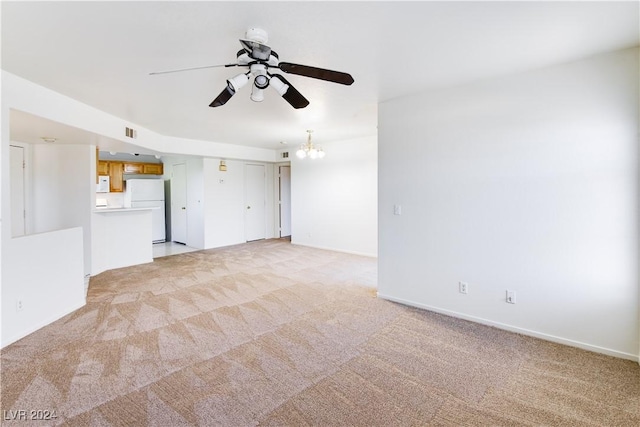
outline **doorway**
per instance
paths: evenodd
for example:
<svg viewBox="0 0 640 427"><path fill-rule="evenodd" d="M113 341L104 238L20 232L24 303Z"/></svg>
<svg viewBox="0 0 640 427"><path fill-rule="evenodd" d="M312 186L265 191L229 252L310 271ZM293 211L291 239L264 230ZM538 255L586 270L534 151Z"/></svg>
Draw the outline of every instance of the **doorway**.
<svg viewBox="0 0 640 427"><path fill-rule="evenodd" d="M286 237L291 236L291 166L279 166L279 221L280 237Z"/></svg>
<svg viewBox="0 0 640 427"><path fill-rule="evenodd" d="M171 237L172 241L184 244L187 244L187 198L186 165L182 163L180 164L174 164L172 170L170 186L171 202Z"/></svg>
<svg viewBox="0 0 640 427"><path fill-rule="evenodd" d="M252 241L266 238L266 177L264 165L250 164L245 164L245 241Z"/></svg>

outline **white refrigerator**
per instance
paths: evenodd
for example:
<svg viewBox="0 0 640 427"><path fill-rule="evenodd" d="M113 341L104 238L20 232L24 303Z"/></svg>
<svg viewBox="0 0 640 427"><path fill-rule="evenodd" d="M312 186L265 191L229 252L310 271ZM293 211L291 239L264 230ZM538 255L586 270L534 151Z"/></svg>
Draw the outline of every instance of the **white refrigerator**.
<svg viewBox="0 0 640 427"><path fill-rule="evenodd" d="M136 208L137 207L152 208L152 239L154 243L164 242L166 238L165 233L165 204L164 181L161 179L130 179L125 182L124 207Z"/></svg>

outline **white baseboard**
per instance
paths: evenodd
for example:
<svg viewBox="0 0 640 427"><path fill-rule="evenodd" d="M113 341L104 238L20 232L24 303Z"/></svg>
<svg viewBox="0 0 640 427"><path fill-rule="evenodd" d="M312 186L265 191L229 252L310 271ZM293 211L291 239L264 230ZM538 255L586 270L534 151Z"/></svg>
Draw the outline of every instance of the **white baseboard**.
<svg viewBox="0 0 640 427"><path fill-rule="evenodd" d="M292 240L291 244L294 245L308 247L312 248L332 251L362 256L373 258L378 258L377 254L365 253L360 252L334 248L307 244L303 244L298 242L293 242Z"/></svg>
<svg viewBox="0 0 640 427"><path fill-rule="evenodd" d="M378 292L378 297L387 300L414 307L423 309L437 313L494 327L500 329L557 343L619 358L635 361L640 363L640 359L638 355L618 351L569 339L543 333L510 325L482 318L419 303L383 294Z"/></svg>

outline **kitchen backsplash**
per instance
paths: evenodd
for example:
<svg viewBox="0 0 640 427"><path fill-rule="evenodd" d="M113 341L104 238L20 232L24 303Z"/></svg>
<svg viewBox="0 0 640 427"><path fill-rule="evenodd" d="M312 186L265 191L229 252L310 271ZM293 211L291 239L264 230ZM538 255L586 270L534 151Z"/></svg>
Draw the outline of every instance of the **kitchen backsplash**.
<svg viewBox="0 0 640 427"><path fill-rule="evenodd" d="M118 208L124 206L124 193L110 192L112 193L96 193L96 199L105 199L107 202L107 208Z"/></svg>

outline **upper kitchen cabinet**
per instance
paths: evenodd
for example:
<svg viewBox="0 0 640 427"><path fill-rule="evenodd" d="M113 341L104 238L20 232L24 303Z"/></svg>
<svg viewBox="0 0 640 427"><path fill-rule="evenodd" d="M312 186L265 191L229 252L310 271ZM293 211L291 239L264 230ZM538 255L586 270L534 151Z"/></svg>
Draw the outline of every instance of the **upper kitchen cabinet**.
<svg viewBox="0 0 640 427"><path fill-rule="evenodd" d="M124 164L121 162L108 162L109 173L110 179L110 192L124 192L124 179L123 181Z"/></svg>
<svg viewBox="0 0 640 427"><path fill-rule="evenodd" d="M157 175L163 175L163 163L128 163L124 163L124 173L127 174Z"/></svg>
<svg viewBox="0 0 640 427"><path fill-rule="evenodd" d="M142 174L143 172L143 164L141 163L125 163L124 166L124 173L127 174Z"/></svg>
<svg viewBox="0 0 640 427"><path fill-rule="evenodd" d="M163 164L161 163L144 163L143 166L143 174L163 175Z"/></svg>
<svg viewBox="0 0 640 427"><path fill-rule="evenodd" d="M98 163L97 170L97 174L100 175L109 175L109 163L106 161L99 161Z"/></svg>

